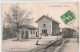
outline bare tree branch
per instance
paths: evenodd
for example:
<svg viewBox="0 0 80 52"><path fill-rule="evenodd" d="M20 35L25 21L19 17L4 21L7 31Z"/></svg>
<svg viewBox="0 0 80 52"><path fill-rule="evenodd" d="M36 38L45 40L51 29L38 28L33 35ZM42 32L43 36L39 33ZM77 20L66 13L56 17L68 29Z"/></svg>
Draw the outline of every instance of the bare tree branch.
<svg viewBox="0 0 80 52"><path fill-rule="evenodd" d="M17 29L17 34L19 31L19 27L25 23L28 24L30 24L33 19L28 17L30 16L29 15L32 13L27 11L27 12L26 14L26 10L22 9L17 5L13 5L9 8L11 9L7 12L6 13L6 19L7 23L8 23L13 27Z"/></svg>

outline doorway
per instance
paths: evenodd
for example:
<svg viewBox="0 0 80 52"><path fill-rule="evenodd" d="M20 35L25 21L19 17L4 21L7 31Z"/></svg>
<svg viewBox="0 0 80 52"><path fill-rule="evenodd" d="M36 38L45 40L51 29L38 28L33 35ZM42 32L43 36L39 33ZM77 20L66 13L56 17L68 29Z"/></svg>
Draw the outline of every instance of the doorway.
<svg viewBox="0 0 80 52"><path fill-rule="evenodd" d="M22 30L22 36L21 36L23 40L24 36L24 30Z"/></svg>
<svg viewBox="0 0 80 52"><path fill-rule="evenodd" d="M42 34L44 34L44 36L48 36L47 31L48 30L42 30Z"/></svg>
<svg viewBox="0 0 80 52"><path fill-rule="evenodd" d="M26 39L28 39L28 31L26 31Z"/></svg>

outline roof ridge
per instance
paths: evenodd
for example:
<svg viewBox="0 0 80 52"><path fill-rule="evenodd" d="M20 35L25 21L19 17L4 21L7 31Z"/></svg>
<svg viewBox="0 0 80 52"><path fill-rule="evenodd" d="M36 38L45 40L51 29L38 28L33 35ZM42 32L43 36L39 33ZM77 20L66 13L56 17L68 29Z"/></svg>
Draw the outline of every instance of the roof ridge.
<svg viewBox="0 0 80 52"><path fill-rule="evenodd" d="M55 22L58 23L60 22L58 22L52 18L48 17L50 16L43 15L37 20L35 21L37 22L43 18L45 17L46 18L50 19L50 20Z"/></svg>
<svg viewBox="0 0 80 52"><path fill-rule="evenodd" d="M26 25L21 25L21 26L29 28L37 28L37 27L30 25L24 24Z"/></svg>

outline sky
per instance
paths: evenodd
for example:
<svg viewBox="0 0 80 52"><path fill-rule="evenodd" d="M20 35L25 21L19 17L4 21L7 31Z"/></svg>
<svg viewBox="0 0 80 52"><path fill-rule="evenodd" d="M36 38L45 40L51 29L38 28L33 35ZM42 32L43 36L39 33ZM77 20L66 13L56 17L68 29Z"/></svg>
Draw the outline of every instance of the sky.
<svg viewBox="0 0 80 52"><path fill-rule="evenodd" d="M79 11L78 13L79 9L78 11L79 6L78 8L78 2L25 2L21 3L2 3L2 22L5 18L5 12L8 12L10 7L13 5L18 5L23 9L26 11L30 11L33 13L30 14L30 18L33 18L33 22L32 25L38 27L38 23L35 23L35 21L43 15L47 15L52 18L59 22L60 23L59 27L61 28L68 27L74 29L75 27L75 30L77 26L78 28L78 20L79 22L78 17L79 19L79 13L78 15ZM71 24L66 24L61 20L60 16L62 16L65 12L69 11L67 10L70 10L74 13L75 17L75 21Z"/></svg>

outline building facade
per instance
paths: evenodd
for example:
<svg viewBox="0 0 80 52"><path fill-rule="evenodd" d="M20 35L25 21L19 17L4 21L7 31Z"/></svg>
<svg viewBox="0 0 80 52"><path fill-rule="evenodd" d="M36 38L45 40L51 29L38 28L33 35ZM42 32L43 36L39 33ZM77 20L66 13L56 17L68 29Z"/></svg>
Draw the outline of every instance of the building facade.
<svg viewBox="0 0 80 52"><path fill-rule="evenodd" d="M22 25L21 27L20 25L19 32L19 39L25 39L34 38L38 38L38 28L35 27L30 25ZM4 28L3 29L3 36L2 36L5 41L5 39L16 38L18 34L17 35L17 31L16 28L8 27Z"/></svg>
<svg viewBox="0 0 80 52"><path fill-rule="evenodd" d="M38 38L38 31L36 27L29 25L22 25L20 29L19 30L19 38L21 39L25 39L34 38Z"/></svg>
<svg viewBox="0 0 80 52"><path fill-rule="evenodd" d="M38 23L39 33L40 36L50 36L57 35L60 31L59 24L60 23L51 18L45 15L41 16L36 22Z"/></svg>

